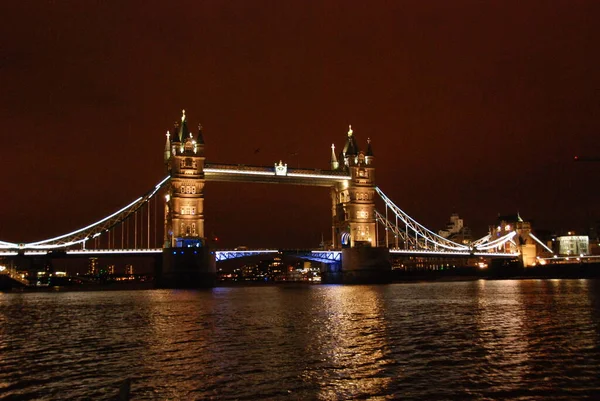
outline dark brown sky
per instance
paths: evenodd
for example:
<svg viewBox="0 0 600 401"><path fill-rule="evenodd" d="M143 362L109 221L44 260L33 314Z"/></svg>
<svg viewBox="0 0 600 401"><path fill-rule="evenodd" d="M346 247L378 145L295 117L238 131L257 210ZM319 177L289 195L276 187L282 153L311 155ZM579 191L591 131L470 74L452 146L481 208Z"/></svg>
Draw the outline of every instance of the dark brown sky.
<svg viewBox="0 0 600 401"><path fill-rule="evenodd" d="M377 184L404 210L432 229L442 228L451 212L457 211L477 233L483 233L499 213L519 212L541 229L581 229L599 218L600 163L572 163L572 156L600 156L600 2L596 1L290 1L4 1L0 7L0 165L3 177L0 204L0 240L31 241L67 232L101 218L145 192L164 176L162 157L164 135L185 107L191 127L203 123L208 161L268 165L281 159L295 166L327 168L331 142L342 145L350 122L361 145L371 136L376 157ZM325 189L279 186L208 183L206 190L206 226L221 238L223 246L313 246L330 233L329 192Z"/></svg>

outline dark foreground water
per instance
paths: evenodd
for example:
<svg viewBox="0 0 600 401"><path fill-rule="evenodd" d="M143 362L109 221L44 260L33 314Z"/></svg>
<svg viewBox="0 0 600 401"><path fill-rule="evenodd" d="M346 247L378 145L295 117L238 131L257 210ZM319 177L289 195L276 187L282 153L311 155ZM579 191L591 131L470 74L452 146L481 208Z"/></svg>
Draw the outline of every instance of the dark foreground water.
<svg viewBox="0 0 600 401"><path fill-rule="evenodd" d="M139 291L0 294L0 400L111 399L125 378L132 378L131 395L133 400L254 399L524 399L600 399L600 282L592 280L527 280L402 284L375 286L287 286L219 288L207 291Z"/></svg>

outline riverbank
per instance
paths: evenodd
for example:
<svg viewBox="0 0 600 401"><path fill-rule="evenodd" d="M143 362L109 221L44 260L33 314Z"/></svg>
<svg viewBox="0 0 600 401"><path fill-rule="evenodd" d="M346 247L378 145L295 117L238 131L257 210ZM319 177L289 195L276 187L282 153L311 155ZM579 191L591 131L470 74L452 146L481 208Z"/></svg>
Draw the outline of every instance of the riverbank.
<svg viewBox="0 0 600 401"><path fill-rule="evenodd" d="M497 268L481 269L474 267L467 267L439 270L392 270L391 277L391 283L472 281L482 279L487 280L522 279L600 279L600 263L590 263L580 264L574 263L572 264L561 264L531 267L525 268L517 266L505 266ZM136 281L134 282L113 282L93 284L89 283L78 285L59 286L25 287L21 286L0 288L0 292L18 293L41 292L97 291L123 291L155 289L155 283L151 281ZM267 287L278 286L288 288L307 286L320 285L320 282L294 282L280 281L276 282L248 281L225 281L217 283L217 287Z"/></svg>

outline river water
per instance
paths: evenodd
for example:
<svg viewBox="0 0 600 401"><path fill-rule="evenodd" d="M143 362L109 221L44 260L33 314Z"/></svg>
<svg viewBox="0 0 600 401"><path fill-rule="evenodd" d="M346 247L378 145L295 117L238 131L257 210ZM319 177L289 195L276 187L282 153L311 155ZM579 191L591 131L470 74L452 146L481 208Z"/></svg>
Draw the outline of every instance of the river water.
<svg viewBox="0 0 600 401"><path fill-rule="evenodd" d="M166 290L0 294L0 400L111 399L125 378L131 379L131 400L260 399L344 400L351 399L545 399L598 399L600 395L600 280L529 280L481 281L466 282L422 283L369 286L280 286L219 288L205 291L170 291Z"/></svg>

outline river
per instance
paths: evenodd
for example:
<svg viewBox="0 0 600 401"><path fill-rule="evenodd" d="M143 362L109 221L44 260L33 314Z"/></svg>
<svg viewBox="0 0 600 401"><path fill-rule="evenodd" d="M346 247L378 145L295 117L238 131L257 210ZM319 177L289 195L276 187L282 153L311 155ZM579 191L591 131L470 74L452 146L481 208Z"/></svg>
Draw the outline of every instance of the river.
<svg viewBox="0 0 600 401"><path fill-rule="evenodd" d="M87 292L0 293L0 400L110 399L116 395L123 379L131 379L131 400L184 400L207 399L230 400L276 399L304 400L395 399L443 400L450 399L593 399L600 394L600 280L483 280L466 282L418 283L366 286L301 285L226 287L203 291L163 290Z"/></svg>

